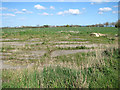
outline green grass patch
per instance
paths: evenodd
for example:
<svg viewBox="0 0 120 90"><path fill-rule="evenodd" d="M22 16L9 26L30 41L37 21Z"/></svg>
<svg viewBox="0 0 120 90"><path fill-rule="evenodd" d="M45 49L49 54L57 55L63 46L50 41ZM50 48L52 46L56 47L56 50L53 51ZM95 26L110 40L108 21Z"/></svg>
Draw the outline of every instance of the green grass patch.
<svg viewBox="0 0 120 90"><path fill-rule="evenodd" d="M59 47L56 49L63 50L72 50L85 49L94 49L94 47L88 48L90 47L82 46L78 46L76 47L64 47L66 48Z"/></svg>
<svg viewBox="0 0 120 90"><path fill-rule="evenodd" d="M81 86L81 82L79 81L80 77L80 71L78 71L67 68L57 66L56 68L49 67L45 68L44 69L42 73L43 79L43 83L44 87L50 88L54 88L52 87L57 88L71 88L80 87Z"/></svg>

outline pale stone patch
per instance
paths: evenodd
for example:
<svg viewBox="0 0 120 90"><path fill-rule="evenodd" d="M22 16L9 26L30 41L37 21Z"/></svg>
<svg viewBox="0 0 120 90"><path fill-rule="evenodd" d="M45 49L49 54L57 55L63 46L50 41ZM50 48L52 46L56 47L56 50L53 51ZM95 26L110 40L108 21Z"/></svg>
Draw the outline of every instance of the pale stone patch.
<svg viewBox="0 0 120 90"><path fill-rule="evenodd" d="M71 33L79 33L79 31L58 31L58 33L66 32L66 33L70 32Z"/></svg>
<svg viewBox="0 0 120 90"><path fill-rule="evenodd" d="M80 52L85 52L94 51L92 50L88 49L90 50L85 49L83 50L58 50L54 51L51 53L51 57L54 57L64 55L72 54Z"/></svg>
<svg viewBox="0 0 120 90"><path fill-rule="evenodd" d="M2 45L9 45L20 46L24 46L28 44L28 45L37 44L42 44L44 42L0 42Z"/></svg>
<svg viewBox="0 0 120 90"><path fill-rule="evenodd" d="M78 38L72 38L72 40L86 40L88 39Z"/></svg>
<svg viewBox="0 0 120 90"><path fill-rule="evenodd" d="M13 54L13 55L12 55L15 59L19 60L23 59L24 60L36 59L40 59L40 57L44 55L44 54L48 52L44 50L32 51L25 52L17 50L12 50ZM9 56L3 56L5 57L1 56L4 60L7 58L11 57ZM15 53L17 52L17 55L15 56L13 56L14 54Z"/></svg>
<svg viewBox="0 0 120 90"><path fill-rule="evenodd" d="M17 38L9 39L2 39L4 38L0 39L0 41L5 41L16 40L21 40Z"/></svg>
<svg viewBox="0 0 120 90"><path fill-rule="evenodd" d="M83 42L71 41L60 41L56 42L49 42L52 43L58 44L56 43L61 44L74 43L79 43L77 44L85 43L89 43L89 41Z"/></svg>
<svg viewBox="0 0 120 90"><path fill-rule="evenodd" d="M32 66L34 65L32 63L27 65L22 65L14 66L9 64L5 61L2 61L2 67L0 67L0 69L21 69L28 68L29 65L29 67Z"/></svg>
<svg viewBox="0 0 120 90"><path fill-rule="evenodd" d="M108 36L106 34L96 33L91 33L90 36L100 37L101 36Z"/></svg>

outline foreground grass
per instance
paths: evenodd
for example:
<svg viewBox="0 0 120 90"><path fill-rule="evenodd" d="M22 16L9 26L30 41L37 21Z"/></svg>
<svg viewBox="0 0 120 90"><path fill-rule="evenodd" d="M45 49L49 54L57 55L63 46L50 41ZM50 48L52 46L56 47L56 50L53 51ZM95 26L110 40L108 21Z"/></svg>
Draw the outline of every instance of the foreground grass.
<svg viewBox="0 0 120 90"><path fill-rule="evenodd" d="M83 56L87 56L82 62L83 62L88 59L90 60L94 59L98 60L100 61L87 67L84 66L84 68L80 68L77 65L78 69L74 68L75 67L71 68L62 66L51 66L45 67L41 70L40 71L37 67L23 70L3 70L3 88L41 88L45 87L54 88L76 88L98 88L118 88L118 61L120 58L118 53L118 49L114 48L105 50L104 51L99 54L101 55L96 54L96 52L87 54L87 53L82 54ZM58 58L55 58L59 60L59 58L65 62L73 56L69 56L69 58L65 57L67 58L56 57ZM81 53L77 54L75 54L79 57L80 57ZM79 61L82 59L78 57ZM92 59L89 57L90 56L92 56ZM102 58L98 58L99 56ZM88 63L89 64L87 61L86 64ZM96 56L97 58L95 58ZM75 58L74 60L76 60Z"/></svg>

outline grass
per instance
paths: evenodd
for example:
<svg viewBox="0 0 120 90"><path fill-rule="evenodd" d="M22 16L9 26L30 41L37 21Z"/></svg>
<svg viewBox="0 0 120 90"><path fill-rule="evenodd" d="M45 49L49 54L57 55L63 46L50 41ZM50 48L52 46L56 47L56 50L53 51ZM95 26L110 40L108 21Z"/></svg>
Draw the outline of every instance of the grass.
<svg viewBox="0 0 120 90"><path fill-rule="evenodd" d="M118 88L118 65L117 63L120 58L118 54L117 55L118 49L112 48L113 51L109 50L108 49L106 54L106 50L101 53L102 54L104 54L104 59L105 64L100 63L100 62L95 64L90 67L86 67L81 69L75 69L73 68L71 69L67 67L60 66L54 67L52 66L48 67L44 67L42 72L41 72L36 68L28 70L30 69L28 69L21 71L3 70L3 88L40 88L44 87L54 88L83 88L81 87L88 88ZM88 55L90 56L91 54L95 54L96 53L92 53ZM13 75L14 77L14 78L12 77ZM110 53L112 54L107 54ZM110 55L109 57L107 56ZM84 53L83 55L85 55ZM96 55L92 55L94 56ZM87 58L89 58L88 56ZM81 59L80 57L79 59Z"/></svg>
<svg viewBox="0 0 120 90"><path fill-rule="evenodd" d="M108 43L109 40L105 37L95 38L88 35L91 33L95 33L93 32L98 33L107 34L108 37L114 37L114 35L118 33L118 29L117 29L113 27L98 27L100 28L95 27L91 27L91 29L90 31L88 27L76 27L78 28L70 27L60 27L58 28L35 28L29 29L31 28L15 29L5 29L1 30L4 32L2 34L3 38L16 38L20 39L24 40L22 39L26 40L34 38L40 38L41 41L59 40L68 40L66 39L78 36L79 38L83 38L93 42L96 43ZM79 33L66 32L62 33L57 33L62 30L63 31L79 31Z"/></svg>
<svg viewBox="0 0 120 90"><path fill-rule="evenodd" d="M78 28L70 27L60 27L56 28L37 28L9 29L3 29L2 32L2 37L5 39L10 39L4 42L30 42L28 43L23 46L2 45L1 52L6 53L12 53L6 59L13 63L10 64L17 65L24 65L34 63L34 66L27 68L12 70L3 69L2 77L3 81L2 87L5 88L59 88L118 88L118 61L120 57L118 53L117 43L118 41L116 36L114 35L118 33L118 29L117 29L113 27L91 27L90 31L88 27L76 27ZM95 47L89 48L84 46L74 47L69 47L63 48L59 47L55 47L56 43L48 43L51 42L58 42L61 41L77 41L82 42L86 41L90 42L85 44L103 44L103 46L99 47ZM92 49L96 51L83 53L84 52L72 54L54 57L51 57L51 52L57 50L77 50L80 49ZM42 56L39 56L39 58L34 60L35 59L27 60L24 59L20 60L16 58L22 57L25 55L29 55L30 50L31 51L39 51L40 50L44 50L48 51ZM90 33L98 33L107 34L107 37L94 37L90 36ZM44 42L42 43L28 44L33 43L36 42ZM68 31L77 31L77 33L70 32ZM73 38L81 38L79 39L71 39ZM13 50L18 50L15 52L11 51ZM59 43L58 45L64 45L60 43ZM61 33L60 32L60 31L66 31ZM67 42L66 45L70 45ZM70 43L73 45L76 43ZM103 50L97 50L99 49L105 49ZM37 53L35 52L33 53L37 55ZM23 56L20 56L20 53L21 53ZM32 39L34 41L29 41ZM16 38L16 40L13 39Z"/></svg>
<svg viewBox="0 0 120 90"><path fill-rule="evenodd" d="M73 63L77 65L77 66L81 66L84 62L87 64L87 58L90 56L95 56L95 52L90 52L92 53L77 53L73 55L73 54L68 55L66 56L67 55L61 56L57 56L55 61L57 62L61 62L62 60L63 63L68 62L72 63L73 65Z"/></svg>
<svg viewBox="0 0 120 90"><path fill-rule="evenodd" d="M56 49L63 50L72 50L85 49L94 49L94 47L89 48L85 46L79 46L75 47L64 47L66 48L59 47Z"/></svg>
<svg viewBox="0 0 120 90"><path fill-rule="evenodd" d="M80 73L81 72L74 70L72 70L68 68L63 68L65 67L62 68L58 66L56 68L48 67L49 68L44 68L42 73L43 79L42 83L43 81L43 86L49 88L54 88L52 87L57 88L69 88L67 87L71 88L80 87L80 81L79 83L80 75L79 77Z"/></svg>

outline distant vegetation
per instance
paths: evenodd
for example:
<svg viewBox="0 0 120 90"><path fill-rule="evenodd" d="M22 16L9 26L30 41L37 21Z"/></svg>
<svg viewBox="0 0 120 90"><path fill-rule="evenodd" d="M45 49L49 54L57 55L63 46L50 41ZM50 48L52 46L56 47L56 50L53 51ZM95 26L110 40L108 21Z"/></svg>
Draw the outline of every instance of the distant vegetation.
<svg viewBox="0 0 120 90"><path fill-rule="evenodd" d="M118 21L115 25L116 29L118 27L120 27L120 20L118 20Z"/></svg>
<svg viewBox="0 0 120 90"><path fill-rule="evenodd" d="M40 28L53 27L116 27L120 26L119 23L120 25L120 20L116 21L118 22L106 22L102 24L101 23L97 24L89 25L82 26L84 25L67 25L69 24L65 25L58 26L54 25L56 26L49 25L45 25L41 26L40 25L32 26L26 26L12 27L1 27L4 28Z"/></svg>

